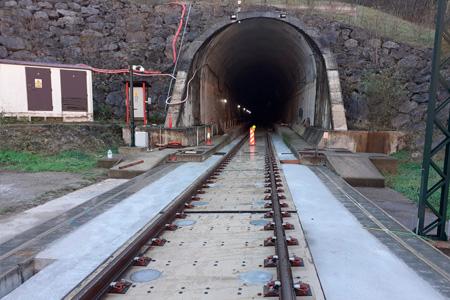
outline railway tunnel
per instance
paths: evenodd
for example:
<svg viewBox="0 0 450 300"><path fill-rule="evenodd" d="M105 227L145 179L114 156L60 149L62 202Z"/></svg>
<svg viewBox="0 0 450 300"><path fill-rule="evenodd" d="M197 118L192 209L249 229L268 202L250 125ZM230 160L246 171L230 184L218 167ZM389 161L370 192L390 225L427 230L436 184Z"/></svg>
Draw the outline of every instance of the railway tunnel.
<svg viewBox="0 0 450 300"><path fill-rule="evenodd" d="M250 121L264 125L277 122L290 123L300 123L325 129L334 129L333 118L333 109L330 90L329 74L323 54L319 46L305 31L280 18L254 16L219 25L203 35L204 40L195 41L184 57L185 78L184 90L180 99L184 99L178 121L179 126L189 126L203 124L223 124L230 120Z"/></svg>

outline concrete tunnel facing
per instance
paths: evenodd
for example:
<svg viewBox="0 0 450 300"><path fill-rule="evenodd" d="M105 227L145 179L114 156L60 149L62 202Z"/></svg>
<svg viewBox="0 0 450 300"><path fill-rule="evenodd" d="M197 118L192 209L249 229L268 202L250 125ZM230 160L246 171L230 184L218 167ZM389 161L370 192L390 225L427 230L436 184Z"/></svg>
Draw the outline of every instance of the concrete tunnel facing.
<svg viewBox="0 0 450 300"><path fill-rule="evenodd" d="M253 17L230 23L218 29L205 40L192 57L186 72L183 98L190 100L185 102L181 111L178 125L185 126L216 123L220 125L227 121L236 119L269 125L275 122L292 123L301 123L325 129L333 129L328 76L324 58L317 44L303 31L289 23L275 18ZM252 113L247 113L244 108Z"/></svg>

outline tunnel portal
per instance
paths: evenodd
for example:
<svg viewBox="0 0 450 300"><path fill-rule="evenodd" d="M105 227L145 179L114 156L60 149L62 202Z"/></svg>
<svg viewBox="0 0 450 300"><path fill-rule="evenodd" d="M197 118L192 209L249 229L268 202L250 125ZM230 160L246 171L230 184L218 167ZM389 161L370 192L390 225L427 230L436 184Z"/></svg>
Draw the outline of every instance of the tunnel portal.
<svg viewBox="0 0 450 300"><path fill-rule="evenodd" d="M333 129L329 81L324 58L318 46L306 33L289 23L279 19L264 17L254 17L226 24L207 37L194 53L187 51L192 54L184 79L185 85L182 98L188 99L181 110L179 122L183 127L202 124L222 124L230 120L247 120L264 125L279 122L292 124L297 123L327 129Z"/></svg>

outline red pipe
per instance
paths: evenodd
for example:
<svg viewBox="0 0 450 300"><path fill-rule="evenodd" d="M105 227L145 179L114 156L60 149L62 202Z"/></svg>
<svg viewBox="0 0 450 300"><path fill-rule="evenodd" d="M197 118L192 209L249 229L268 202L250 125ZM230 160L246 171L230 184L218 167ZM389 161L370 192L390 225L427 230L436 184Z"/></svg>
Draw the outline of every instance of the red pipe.
<svg viewBox="0 0 450 300"><path fill-rule="evenodd" d="M129 125L129 84L130 83L126 82L126 124Z"/></svg>
<svg viewBox="0 0 450 300"><path fill-rule="evenodd" d="M177 54L176 45L177 41L182 29L186 10L186 5L183 3L176 2L172 2L168 4L171 5L178 5L182 7L182 11L179 24L177 29L176 33L172 42L173 62L174 63L176 62L177 58Z"/></svg>
<svg viewBox="0 0 450 300"><path fill-rule="evenodd" d="M143 82L143 114L144 114L143 118L144 122L144 126L148 125L147 124L147 113L146 96L146 84L147 83Z"/></svg>

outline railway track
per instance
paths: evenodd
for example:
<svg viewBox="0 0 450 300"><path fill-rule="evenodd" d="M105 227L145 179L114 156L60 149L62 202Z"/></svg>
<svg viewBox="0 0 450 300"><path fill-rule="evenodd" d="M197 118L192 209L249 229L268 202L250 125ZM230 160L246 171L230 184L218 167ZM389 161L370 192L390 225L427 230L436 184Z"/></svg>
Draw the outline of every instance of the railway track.
<svg viewBox="0 0 450 300"><path fill-rule="evenodd" d="M156 220L101 268L67 297L79 299L177 299L254 299L268 297L283 299L324 299L318 278L306 243L298 216L273 150L270 135L264 131L256 135L257 146L249 146L246 138L221 159L218 165L162 212Z"/></svg>

